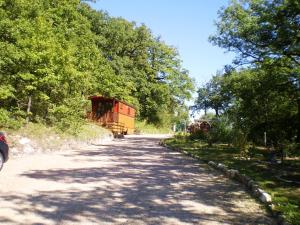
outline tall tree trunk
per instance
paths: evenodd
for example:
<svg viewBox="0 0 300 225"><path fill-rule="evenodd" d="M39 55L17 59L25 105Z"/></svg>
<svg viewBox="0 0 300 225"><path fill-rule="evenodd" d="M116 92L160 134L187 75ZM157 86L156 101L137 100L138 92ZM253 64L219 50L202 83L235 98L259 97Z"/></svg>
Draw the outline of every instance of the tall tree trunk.
<svg viewBox="0 0 300 225"><path fill-rule="evenodd" d="M204 103L204 109L205 117L207 115L207 111L209 107L208 104L208 102L206 100Z"/></svg>
<svg viewBox="0 0 300 225"><path fill-rule="evenodd" d="M219 109L217 108L215 108L215 113L218 118L219 115Z"/></svg>
<svg viewBox="0 0 300 225"><path fill-rule="evenodd" d="M26 123L28 124L30 120L30 116L32 103L32 98L31 94L28 98L27 108L27 112Z"/></svg>

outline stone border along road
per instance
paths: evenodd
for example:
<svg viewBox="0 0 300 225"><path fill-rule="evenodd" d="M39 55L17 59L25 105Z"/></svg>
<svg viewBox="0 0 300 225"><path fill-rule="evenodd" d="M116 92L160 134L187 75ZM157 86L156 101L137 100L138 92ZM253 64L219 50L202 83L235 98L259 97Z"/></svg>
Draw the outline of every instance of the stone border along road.
<svg viewBox="0 0 300 225"><path fill-rule="evenodd" d="M0 175L0 224L126 224L162 224L237 224L275 224L273 220L265 211L262 206L250 197L239 185L216 172L209 170L208 165L202 164L191 158L158 145L159 140L164 136L147 136L128 136L124 139L117 140L101 145L93 145L80 149L67 149L63 151L30 155L12 159L6 164Z"/></svg>

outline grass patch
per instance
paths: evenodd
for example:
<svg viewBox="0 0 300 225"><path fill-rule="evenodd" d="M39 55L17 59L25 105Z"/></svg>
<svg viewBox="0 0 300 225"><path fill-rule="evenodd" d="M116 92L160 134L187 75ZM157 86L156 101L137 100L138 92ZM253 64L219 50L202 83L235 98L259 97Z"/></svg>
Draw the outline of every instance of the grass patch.
<svg viewBox="0 0 300 225"><path fill-rule="evenodd" d="M96 139L99 139L110 134L111 132L97 125L91 123L87 123L83 124L79 132L75 135L65 132L63 132L55 127L50 127L40 123L30 123L24 126L17 130L6 130L7 136L8 141L11 148L16 147L16 148L20 147L19 140L23 137L29 138L34 146L44 150L50 150L61 149L61 147L65 145L69 142L80 141L85 142Z"/></svg>
<svg viewBox="0 0 300 225"><path fill-rule="evenodd" d="M170 128L162 127L158 127L152 124L149 124L145 121L135 121L135 132L139 134L167 134L172 133L172 130Z"/></svg>
<svg viewBox="0 0 300 225"><path fill-rule="evenodd" d="M91 123L87 123L83 125L81 129L77 135L77 137L78 139L83 141L100 138L107 135L111 134L112 133L108 130L98 125Z"/></svg>
<svg viewBox="0 0 300 225"><path fill-rule="evenodd" d="M167 145L181 149L193 154L197 158L206 162L211 160L217 162L223 163L230 168L239 170L242 173L247 175L257 182L264 190L271 194L273 202L275 205L275 209L283 213L287 220L289 222L296 225L300 225L300 185L283 181L277 178L280 175L292 173L294 178L300 176L300 162L299 158L285 160L284 164L271 164L264 160L265 159L263 150L257 149L253 150L251 159L247 158L241 157L240 150L236 148L228 146L227 144L216 144L210 147L207 143L195 140L193 141L183 137L175 137L177 138L166 139L165 142Z"/></svg>

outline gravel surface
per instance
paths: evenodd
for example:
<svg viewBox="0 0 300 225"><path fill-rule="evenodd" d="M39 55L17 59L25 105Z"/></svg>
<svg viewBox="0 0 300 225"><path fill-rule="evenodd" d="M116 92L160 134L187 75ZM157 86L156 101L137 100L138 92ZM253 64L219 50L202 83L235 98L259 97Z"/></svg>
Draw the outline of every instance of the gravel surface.
<svg viewBox="0 0 300 225"><path fill-rule="evenodd" d="M7 162L0 174L0 224L114 224L205 224L273 224L273 220L269 218L263 208L254 200L237 184L229 180L216 172L210 170L207 166L181 154L158 146L158 142L162 136L129 136L124 139L115 140L102 145L92 145L83 149L71 149L61 152L35 154L12 159Z"/></svg>

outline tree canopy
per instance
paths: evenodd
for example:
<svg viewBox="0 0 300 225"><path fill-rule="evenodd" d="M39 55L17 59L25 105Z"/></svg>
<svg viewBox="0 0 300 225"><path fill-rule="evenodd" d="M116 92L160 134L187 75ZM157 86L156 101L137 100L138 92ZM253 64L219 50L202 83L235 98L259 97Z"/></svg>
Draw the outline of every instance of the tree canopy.
<svg viewBox="0 0 300 225"><path fill-rule="evenodd" d="M262 143L263 132L267 132L269 141L275 144L286 141L300 141L300 16L300 1L292 0L232 0L227 7L222 8L219 12L219 17L216 23L217 32L209 38L212 43L225 49L236 53L236 58L233 66L227 66L223 75L216 76L203 87L198 90L199 97L195 103L195 108L203 109L207 107L214 109L213 103L217 102L221 105L224 113L231 118L231 122L235 128L241 131L250 140ZM210 98L216 94L217 98ZM213 85L214 89L207 88Z"/></svg>
<svg viewBox="0 0 300 225"><path fill-rule="evenodd" d="M252 60L252 62L261 62L264 60L271 59L273 60L286 58L299 65L300 55L299 37L300 33L299 29L300 25L300 2L296 0L233 0L228 7L219 11L219 21L216 23L217 27L217 33L209 38L213 43L230 51L235 51L238 55L237 62L244 62L248 60Z"/></svg>
<svg viewBox="0 0 300 225"><path fill-rule="evenodd" d="M62 0L58 1L38 0L0 0L0 108L0 120L6 116L20 120L26 118L33 121L43 121L51 124L61 121L70 114L77 115L77 119L83 117L87 97L91 95L103 95L109 97L115 97L135 105L138 109L139 118L155 124L161 124L165 115L171 115L176 120L175 112L185 104L185 100L190 98L194 87L193 81L182 66L177 50L152 34L151 30L144 25L138 25L134 22L130 22L124 19L111 17L105 12L93 10L88 4L78 0Z"/></svg>

